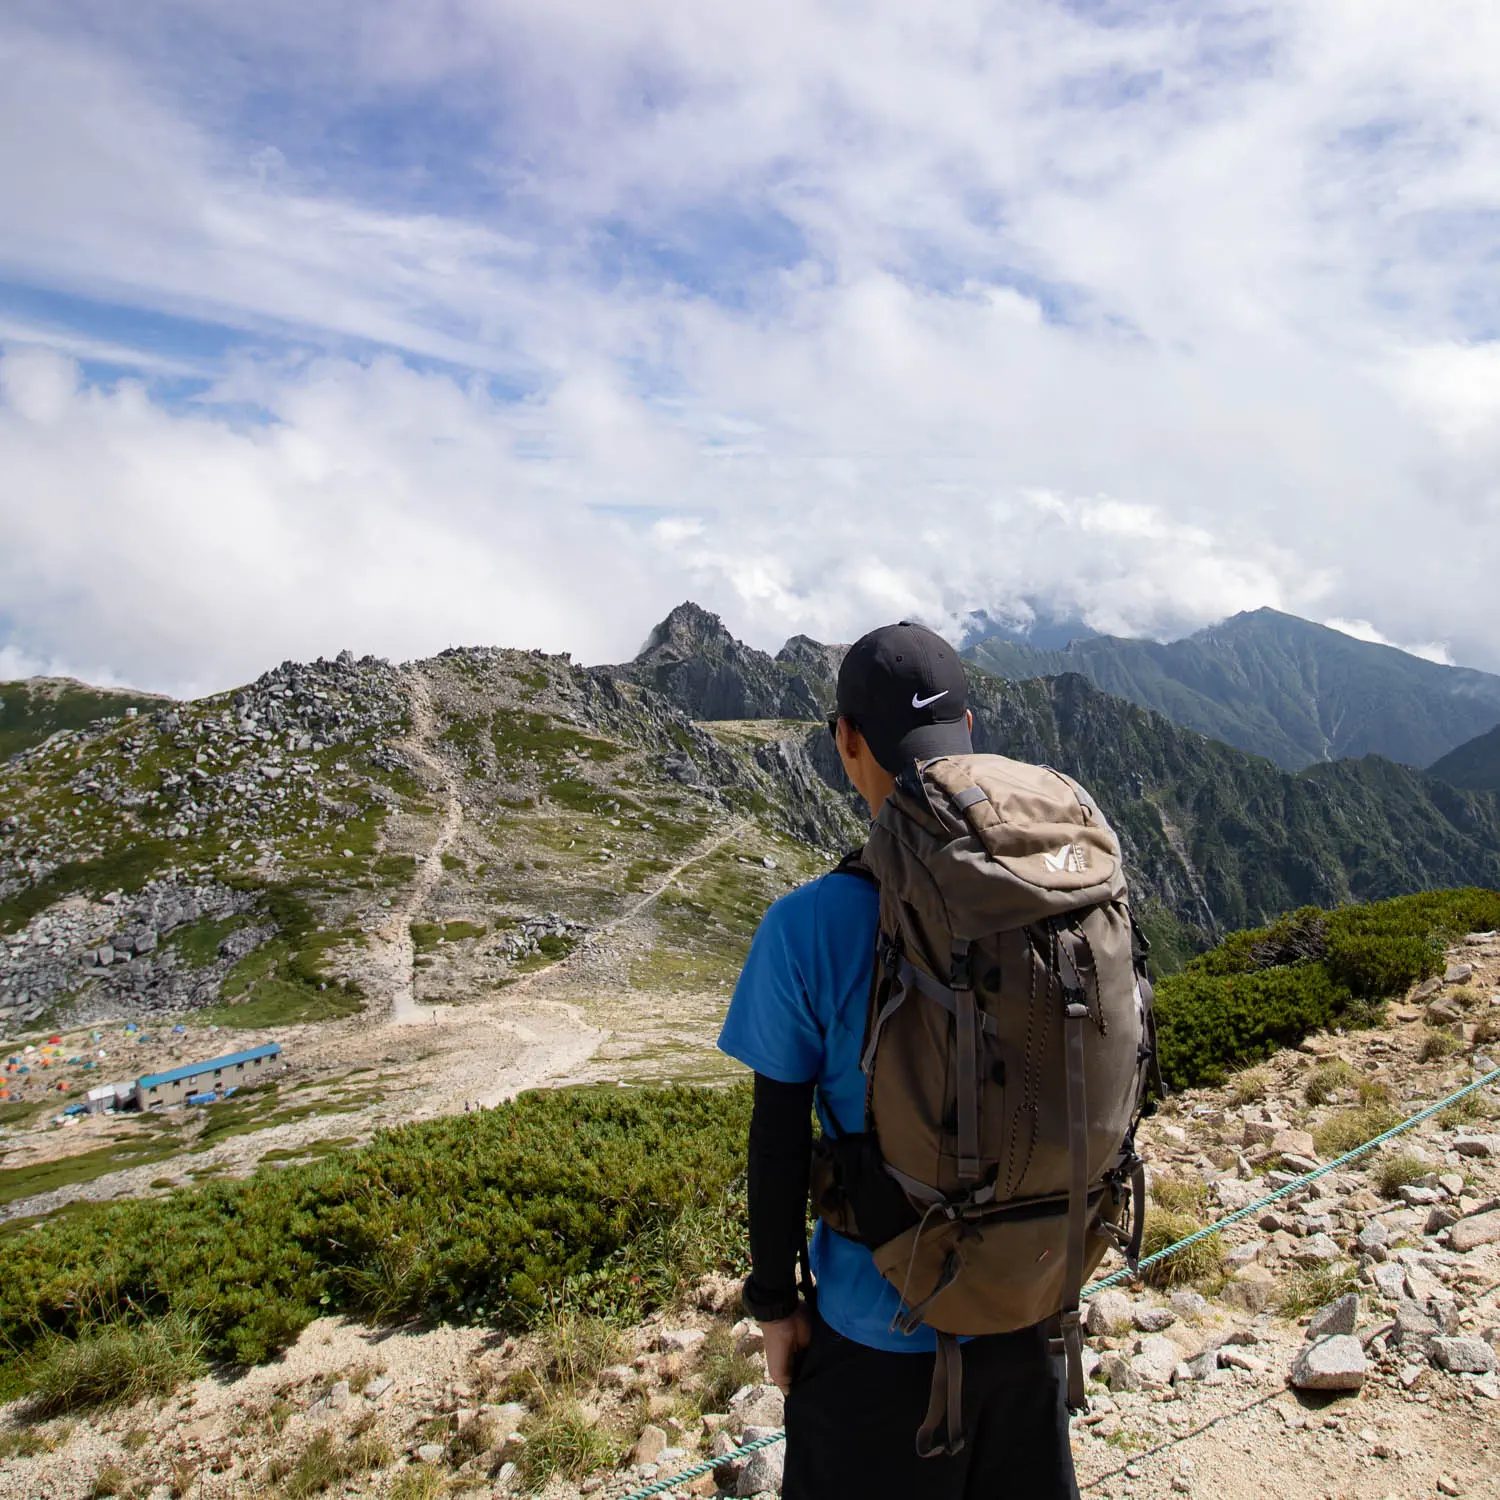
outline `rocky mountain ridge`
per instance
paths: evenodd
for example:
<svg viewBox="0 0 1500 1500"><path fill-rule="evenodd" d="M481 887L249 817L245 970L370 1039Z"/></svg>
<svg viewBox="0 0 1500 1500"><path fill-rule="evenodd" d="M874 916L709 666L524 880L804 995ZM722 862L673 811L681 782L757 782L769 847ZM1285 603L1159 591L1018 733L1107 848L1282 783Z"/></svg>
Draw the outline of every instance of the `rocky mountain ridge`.
<svg viewBox="0 0 1500 1500"><path fill-rule="evenodd" d="M149 711L172 701L161 695L125 689L102 689L70 678L35 677L20 681L0 682L0 761L44 741L50 735L61 730L81 727L100 718L120 716L130 711Z"/></svg>
<svg viewBox="0 0 1500 1500"><path fill-rule="evenodd" d="M586 669L565 658L496 648L456 651L402 668L371 658L284 664L239 691L64 730L0 766L0 1026L110 1014L126 1003L146 1013L248 999L310 1018L347 1014L386 971L381 923L422 859L432 868L417 902L474 936L424 952L414 992L501 983L516 967L521 926L554 911L579 934L607 922L673 862L736 822L789 844L785 867L813 873L861 838L863 809L845 782L822 722L840 649L795 636L775 658L735 641L716 617L685 604L654 631L637 664ZM1219 935L1290 909L1462 884L1500 885L1500 796L1462 790L1377 758L1336 762L1293 776L1067 676L1016 683L975 674L976 748L1058 766L1091 787L1121 835L1139 908L1166 965ZM757 915L746 905L719 953L731 967ZM460 837L440 869L430 849L437 825ZM694 938L684 923L670 940L686 955ZM709 720L704 709L727 707L744 717ZM139 905L141 932L119 919Z"/></svg>
<svg viewBox="0 0 1500 1500"><path fill-rule="evenodd" d="M145 1013L205 1003L238 962L253 994L302 995L298 1013L342 1012L335 999L367 984L373 930L431 842L434 820L462 823L472 852L433 872L452 919L483 928L496 982L528 954L515 940L538 915L551 912L579 933L605 921L682 851L741 820L808 851L814 867L858 837L859 821L813 766L802 725L780 735L765 724L710 733L649 690L541 653L475 649L401 667L371 658L285 664L234 693L62 731L0 767L0 1027L117 1012L124 1000ZM244 950L250 933L264 940L254 957ZM142 930L120 920L135 910Z"/></svg>
<svg viewBox="0 0 1500 1500"><path fill-rule="evenodd" d="M978 642L965 653L980 669L1016 680L1078 672L1103 691L1156 711L1176 722L1294 771L1318 762L1373 754L1422 768L1494 724L1500 713L1500 675L1441 665L1273 610L1264 609L1242 614L1171 643L1103 636L1074 641L1060 650L1042 650L997 637Z"/></svg>
<svg viewBox="0 0 1500 1500"><path fill-rule="evenodd" d="M1334 761L1295 775L1092 686L1078 673L1015 682L977 671L969 683L977 749L1056 766L1087 784L1110 815L1125 848L1134 888L1155 933L1180 952L1302 904L1326 905L1454 884L1495 884L1500 875L1500 798L1465 792L1379 757ZM698 673L670 670L657 673L656 687L688 715L704 719L719 700L765 718L776 718L785 704L785 669L794 670L797 694L831 705L839 650L798 637L774 657L734 641L718 617L684 605L651 637L711 641L712 691ZM827 735L808 729L806 754L832 788L849 795ZM655 670L657 647L647 643L647 670ZM632 679L634 667L602 669Z"/></svg>

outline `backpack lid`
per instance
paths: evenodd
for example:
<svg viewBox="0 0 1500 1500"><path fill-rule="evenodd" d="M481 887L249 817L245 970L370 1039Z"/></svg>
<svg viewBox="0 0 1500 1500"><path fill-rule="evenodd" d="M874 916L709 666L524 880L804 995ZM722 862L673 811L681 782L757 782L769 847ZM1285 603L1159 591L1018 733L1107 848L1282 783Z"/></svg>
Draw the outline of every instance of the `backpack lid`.
<svg viewBox="0 0 1500 1500"><path fill-rule="evenodd" d="M946 927L957 937L977 937L1124 896L1124 880L1118 841L1090 797L1069 778L1050 768L1030 765L999 756L974 754L943 757L915 765L904 773L875 821L865 857L883 884L892 883L909 899L940 902Z"/></svg>

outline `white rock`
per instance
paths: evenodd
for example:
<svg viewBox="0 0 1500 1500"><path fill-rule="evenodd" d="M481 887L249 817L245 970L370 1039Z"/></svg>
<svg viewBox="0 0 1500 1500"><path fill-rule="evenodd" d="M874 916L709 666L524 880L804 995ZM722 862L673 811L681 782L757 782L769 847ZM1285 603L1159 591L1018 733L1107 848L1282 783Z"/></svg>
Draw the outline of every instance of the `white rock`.
<svg viewBox="0 0 1500 1500"><path fill-rule="evenodd" d="M1172 1340L1159 1333L1142 1339L1139 1349L1130 1360L1130 1367L1142 1384L1150 1386L1169 1386L1181 1357L1181 1352Z"/></svg>
<svg viewBox="0 0 1500 1500"><path fill-rule="evenodd" d="M1297 1264L1305 1266L1315 1266L1332 1264L1343 1258L1343 1252L1328 1234L1316 1234L1301 1242L1292 1253L1291 1257Z"/></svg>
<svg viewBox="0 0 1500 1500"><path fill-rule="evenodd" d="M1314 1339L1333 1334L1354 1334L1357 1325L1360 1311L1360 1300L1358 1294L1350 1292L1344 1295L1319 1310L1311 1319L1307 1332L1307 1338Z"/></svg>
<svg viewBox="0 0 1500 1500"><path fill-rule="evenodd" d="M668 1445L667 1435L663 1429L653 1424L647 1424L642 1430L633 1450L633 1461L638 1465L644 1465L656 1462Z"/></svg>
<svg viewBox="0 0 1500 1500"><path fill-rule="evenodd" d="M1137 1331L1150 1334L1163 1332L1177 1321L1177 1314L1169 1308L1149 1306L1135 1307L1133 1314L1133 1324Z"/></svg>
<svg viewBox="0 0 1500 1500"><path fill-rule="evenodd" d="M744 1388L734 1394L729 1403L729 1414L742 1427L757 1425L773 1428L780 1427L784 1420L784 1397L774 1384L764 1383Z"/></svg>
<svg viewBox="0 0 1500 1500"><path fill-rule="evenodd" d="M1431 1357L1434 1364L1450 1372L1485 1375L1496 1371L1496 1356L1490 1345L1480 1338L1459 1337L1453 1338L1439 1337L1431 1341Z"/></svg>
<svg viewBox="0 0 1500 1500"><path fill-rule="evenodd" d="M1500 1242L1500 1208L1462 1219L1448 1231L1450 1248L1456 1252L1464 1253L1482 1246Z"/></svg>
<svg viewBox="0 0 1500 1500"><path fill-rule="evenodd" d="M1468 1135L1456 1137L1451 1144L1451 1149L1461 1156L1482 1159L1500 1157L1500 1135L1486 1134L1484 1135Z"/></svg>
<svg viewBox="0 0 1500 1500"><path fill-rule="evenodd" d="M1085 1327L1090 1335L1104 1335L1122 1332L1132 1327L1133 1310L1130 1298L1121 1292L1111 1289L1099 1293L1089 1299Z"/></svg>
<svg viewBox="0 0 1500 1500"><path fill-rule="evenodd" d="M1292 1384L1300 1389L1313 1390L1357 1391L1363 1386L1368 1368L1365 1354L1358 1339L1349 1335L1335 1334L1306 1344L1296 1357L1291 1372Z"/></svg>
<svg viewBox="0 0 1500 1500"><path fill-rule="evenodd" d="M736 1497L747 1497L767 1491L780 1494L785 1462L785 1443L774 1443L751 1454L745 1461L736 1479L733 1492ZM746 1428L745 1441L752 1441L761 1436L769 1436L774 1429L762 1428Z"/></svg>
<svg viewBox="0 0 1500 1500"><path fill-rule="evenodd" d="M1205 1297L1198 1292L1188 1289L1178 1289L1172 1293L1169 1300L1172 1308L1180 1317L1190 1320L1195 1320L1203 1316L1209 1306Z"/></svg>
<svg viewBox="0 0 1500 1500"><path fill-rule="evenodd" d="M706 1338L706 1331L698 1329L664 1330L658 1338L658 1347L664 1352L688 1352L704 1342Z"/></svg>

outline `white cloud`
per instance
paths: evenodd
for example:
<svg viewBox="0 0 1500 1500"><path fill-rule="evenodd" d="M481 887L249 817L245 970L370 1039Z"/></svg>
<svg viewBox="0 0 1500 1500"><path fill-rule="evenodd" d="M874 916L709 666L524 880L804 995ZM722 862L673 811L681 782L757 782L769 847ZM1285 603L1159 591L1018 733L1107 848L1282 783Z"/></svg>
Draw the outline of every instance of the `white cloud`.
<svg viewBox="0 0 1500 1500"><path fill-rule="evenodd" d="M1335 618L1322 621L1326 626L1362 641L1392 647L1417 657L1442 665L1454 665L1453 656L1444 642L1402 644L1386 637L1368 620Z"/></svg>
<svg viewBox="0 0 1500 1500"><path fill-rule="evenodd" d="M1500 13L1481 2L1424 8L1340 0L1138 8L1116 26L1061 5L683 7L672 0L457 0L421 13L390 0L325 5L77 1L64 25L51 6L20 4L0 27L0 190L8 207L0 273L60 291L224 324L254 338L224 359L14 316L0 338L135 366L148 382L90 383L72 365L13 348L0 412L0 630L33 656L107 664L151 684L217 686L282 656L350 646L404 656L462 639L569 648L594 659L627 653L665 608L690 592L764 646L796 630L845 640L892 613L948 622L1025 597L1109 631L1169 634L1264 603L1500 667L1488 603L1500 532L1493 256L1500 209ZM215 383L193 401L150 378L208 366Z"/></svg>
<svg viewBox="0 0 1500 1500"><path fill-rule="evenodd" d="M100 663L110 676L177 692L203 692L247 679L287 656L332 654L343 647L400 657L475 642L523 642L608 656L616 639L620 595L641 597L671 576L643 572L643 552L622 525L587 511L579 495L533 483L519 450L534 420L440 375L419 375L391 358L366 366L323 360L274 386L277 408L265 423L246 424L214 409L186 414L160 406L136 383L107 390L80 385L69 361L10 354L0 364L0 449L8 459L0 508L9 545L0 554L0 596L14 625L16 654L56 664ZM577 422L578 447L591 446L590 415Z"/></svg>

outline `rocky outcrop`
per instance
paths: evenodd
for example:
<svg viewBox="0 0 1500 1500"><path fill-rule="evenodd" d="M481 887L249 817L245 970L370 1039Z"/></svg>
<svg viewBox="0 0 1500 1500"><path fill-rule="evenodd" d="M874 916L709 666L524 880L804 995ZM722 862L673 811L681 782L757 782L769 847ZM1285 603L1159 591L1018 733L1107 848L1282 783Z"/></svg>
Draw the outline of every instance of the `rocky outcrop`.
<svg viewBox="0 0 1500 1500"><path fill-rule="evenodd" d="M829 701L826 691L827 664L821 648L801 637L806 647L789 644L777 658L735 640L717 616L689 602L676 607L653 631L633 661L601 670L611 675L649 687L694 719L727 720L774 718L813 720L826 711Z"/></svg>
<svg viewBox="0 0 1500 1500"><path fill-rule="evenodd" d="M78 896L41 914L0 946L0 1025L22 1027L52 1013L61 997L72 997L68 1017L76 1025L111 1016L178 1011L217 1001L223 979L234 964L275 933L275 925L255 916L256 896L215 882L171 879L151 883L133 897L109 893L96 902ZM197 932L210 941L186 951L176 940L186 933Z"/></svg>

